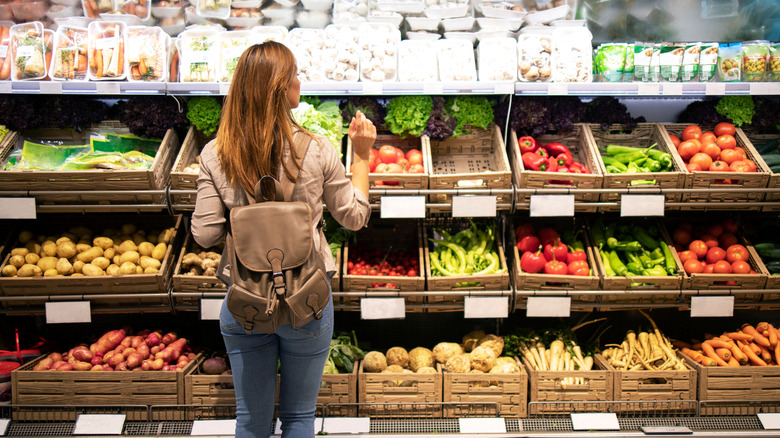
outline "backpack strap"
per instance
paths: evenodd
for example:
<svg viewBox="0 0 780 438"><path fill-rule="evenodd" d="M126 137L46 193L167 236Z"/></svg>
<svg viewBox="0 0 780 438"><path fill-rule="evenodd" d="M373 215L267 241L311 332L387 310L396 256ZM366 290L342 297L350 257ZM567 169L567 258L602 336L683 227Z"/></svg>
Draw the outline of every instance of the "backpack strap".
<svg viewBox="0 0 780 438"><path fill-rule="evenodd" d="M295 168L294 157L293 150L301 159L300 164L302 165L309 146L311 142L311 138L302 131L298 131L294 137L290 152L288 156L287 163L288 168ZM280 181L282 188L283 201L290 201L291 199L295 184L282 175ZM296 176L296 180L300 177L301 169L298 169Z"/></svg>

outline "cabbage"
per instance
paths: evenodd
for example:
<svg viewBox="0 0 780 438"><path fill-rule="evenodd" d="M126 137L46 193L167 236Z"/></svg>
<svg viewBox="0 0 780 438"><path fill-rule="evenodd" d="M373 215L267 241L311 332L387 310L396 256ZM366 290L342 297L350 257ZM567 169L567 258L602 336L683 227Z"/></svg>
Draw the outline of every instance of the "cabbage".
<svg viewBox="0 0 780 438"><path fill-rule="evenodd" d="M297 108L293 109L293 117L299 125L315 134L320 135L328 139L338 152L341 158L343 155L341 149L341 141L345 133L342 124L341 112L337 101L333 100L328 100L315 107L305 102L300 102Z"/></svg>

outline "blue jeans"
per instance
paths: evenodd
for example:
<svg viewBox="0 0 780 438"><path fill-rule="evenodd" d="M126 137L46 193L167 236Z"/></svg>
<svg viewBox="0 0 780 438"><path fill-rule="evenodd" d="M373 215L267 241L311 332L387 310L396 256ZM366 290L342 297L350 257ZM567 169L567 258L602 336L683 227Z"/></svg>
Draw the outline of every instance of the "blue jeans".
<svg viewBox="0 0 780 438"><path fill-rule="evenodd" d="M283 438L313 437L316 403L324 367L328 354L333 331L333 307L332 296L320 319L311 321L297 330L288 324L279 327L274 334L253 333L248 335L227 309L224 301L220 315L220 327L231 365L236 396L237 418L235 438L269 437L274 413L277 365L279 360L281 380L280 386L279 413Z"/></svg>

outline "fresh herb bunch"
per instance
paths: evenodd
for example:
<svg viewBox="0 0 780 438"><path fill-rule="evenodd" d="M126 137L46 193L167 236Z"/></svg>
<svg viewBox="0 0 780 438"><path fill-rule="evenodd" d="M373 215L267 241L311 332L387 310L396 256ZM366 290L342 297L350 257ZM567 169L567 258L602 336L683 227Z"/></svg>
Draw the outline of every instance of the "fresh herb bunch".
<svg viewBox="0 0 780 438"><path fill-rule="evenodd" d="M364 357L364 353L358 346L356 335L354 329L351 333L341 332L335 332L334 337L331 341L328 357L323 372L325 374L352 373L357 362Z"/></svg>
<svg viewBox="0 0 780 438"><path fill-rule="evenodd" d="M419 137L425 129L433 107L433 102L431 96L419 96L411 95L391 98L387 105L387 113L385 119L385 126L394 134L403 138L410 136Z"/></svg>
<svg viewBox="0 0 780 438"><path fill-rule="evenodd" d="M338 251L345 242L349 242L356 243L356 232L348 229L337 222L329 212L324 212L323 217L325 224L323 228L323 231L328 242L333 256L335 257Z"/></svg>
<svg viewBox="0 0 780 438"><path fill-rule="evenodd" d="M646 121L644 117L633 118L627 110L627 107L614 97L608 96L603 96L592 100L586 106L585 119L592 123L600 123L602 131L609 129L610 125L617 124L621 125L623 129L628 130L633 129L638 124Z"/></svg>
<svg viewBox="0 0 780 438"><path fill-rule="evenodd" d="M180 130L188 127L188 119L179 109L178 103L173 99L163 96L139 96L117 102L117 107L119 120L129 127L130 133L147 138L163 138L168 129Z"/></svg>
<svg viewBox="0 0 780 438"><path fill-rule="evenodd" d="M71 128L79 131L92 125L109 119L109 106L104 102L95 98L83 96L69 96L65 97L44 95L38 96L19 96L7 94L0 96L0 123L14 131L47 127L52 128Z"/></svg>
<svg viewBox="0 0 780 438"><path fill-rule="evenodd" d="M197 129L207 136L214 134L217 130L219 125L221 114L222 105L216 98L209 96L198 96L187 101L187 112L186 117Z"/></svg>
<svg viewBox="0 0 780 438"><path fill-rule="evenodd" d="M348 126L352 119L356 114L359 109L374 125L377 129L381 129L384 125L384 120L386 116L386 108L376 99L368 97L350 97L341 101L339 105L344 124Z"/></svg>
<svg viewBox="0 0 780 438"><path fill-rule="evenodd" d="M715 108L718 113L730 119L735 126L741 126L744 124L751 124L755 111L755 106L752 97L747 95L729 95L721 98Z"/></svg>
<svg viewBox="0 0 780 438"><path fill-rule="evenodd" d="M445 101L443 97L435 96L437 97L433 97L433 110L432 110L424 131L422 133L434 140L443 140L453 135L453 133L457 125L457 121L455 117L450 114L445 108Z"/></svg>
<svg viewBox="0 0 780 438"><path fill-rule="evenodd" d="M455 96L449 97L445 100L445 110L456 118L457 124L452 136L457 137L464 134L463 126L470 126L485 129L494 121L493 104L487 98L479 96Z"/></svg>

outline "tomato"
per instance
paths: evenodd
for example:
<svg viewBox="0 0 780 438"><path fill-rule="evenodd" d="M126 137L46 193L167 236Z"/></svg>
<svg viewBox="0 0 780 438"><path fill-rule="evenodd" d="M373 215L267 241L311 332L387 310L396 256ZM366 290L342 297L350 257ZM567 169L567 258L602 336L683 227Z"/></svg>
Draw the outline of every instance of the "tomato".
<svg viewBox="0 0 780 438"><path fill-rule="evenodd" d="M735 137L733 135L725 134L717 138L716 143L721 149L734 149L737 145Z"/></svg>
<svg viewBox="0 0 780 438"><path fill-rule="evenodd" d="M734 162L742 159L742 156L738 152L733 149L723 149L720 155L719 160L724 162L730 165Z"/></svg>
<svg viewBox="0 0 780 438"><path fill-rule="evenodd" d="M388 163L386 172L389 173L404 173L404 169L401 164L399 164L394 162L392 163Z"/></svg>
<svg viewBox="0 0 780 438"><path fill-rule="evenodd" d="M386 173L388 172L387 167L388 169L388 164L381 162L376 165L375 170L374 168L375 173Z"/></svg>
<svg viewBox="0 0 780 438"><path fill-rule="evenodd" d="M707 154L702 152L698 152L690 158L689 163L693 165L698 165L702 169L708 169L712 165L713 159Z"/></svg>
<svg viewBox="0 0 780 438"><path fill-rule="evenodd" d="M738 240L734 234L729 232L725 232L718 237L719 246L723 248L727 248L738 243Z"/></svg>
<svg viewBox="0 0 780 438"><path fill-rule="evenodd" d="M711 131L705 131L707 132L703 132L699 138L702 144L714 143L716 142L717 136Z"/></svg>
<svg viewBox="0 0 780 438"><path fill-rule="evenodd" d="M738 152L743 158L741 159L748 159L747 153L746 152L743 148L739 147L735 147L734 150Z"/></svg>
<svg viewBox="0 0 780 438"><path fill-rule="evenodd" d="M739 226L737 222L733 219L731 218L727 218L722 221L722 225L723 225L725 231L729 233L736 234L739 230Z"/></svg>
<svg viewBox="0 0 780 438"><path fill-rule="evenodd" d="M405 158L405 154L404 153L400 148L396 148L396 154L397 160L402 159L400 158Z"/></svg>
<svg viewBox="0 0 780 438"><path fill-rule="evenodd" d="M749 274L752 269L751 268L749 263L745 261L737 260L739 261L736 261L731 264L732 270L733 273L742 274Z"/></svg>
<svg viewBox="0 0 780 438"><path fill-rule="evenodd" d="M689 260L693 259L694 260L698 260L698 258L696 254L689 250L685 250L678 253L678 257L679 257L682 263L684 263Z"/></svg>
<svg viewBox="0 0 780 438"><path fill-rule="evenodd" d="M754 161L753 161L749 159L743 159L745 160L741 160L750 168L749 172L757 172L757 167Z"/></svg>
<svg viewBox="0 0 780 438"><path fill-rule="evenodd" d="M719 161L714 161L708 170L710 171L721 172L725 172L729 171L729 166L726 162L718 160Z"/></svg>
<svg viewBox="0 0 780 438"><path fill-rule="evenodd" d="M692 238L691 230L683 227L677 227L673 233L672 238L674 242L681 245L686 246L691 242Z"/></svg>
<svg viewBox="0 0 780 438"><path fill-rule="evenodd" d="M688 125L683 129L681 138L684 141L694 138L697 139L701 136L702 132L701 128L696 125Z"/></svg>
<svg viewBox="0 0 780 438"><path fill-rule="evenodd" d="M714 263L721 260L725 260L726 254L725 250L717 246L712 247L707 251L706 258L707 263Z"/></svg>
<svg viewBox="0 0 780 438"><path fill-rule="evenodd" d="M538 236L542 244L546 245L553 242L555 240L560 238L559 233L555 229L551 228L543 228L538 231Z"/></svg>
<svg viewBox="0 0 780 438"><path fill-rule="evenodd" d="M687 261L683 264L684 270L689 274L696 273L700 273L704 270L704 265L700 261L693 259Z"/></svg>
<svg viewBox="0 0 780 438"><path fill-rule="evenodd" d="M721 260L714 263L714 273L730 273L732 272L732 268L730 263L724 260Z"/></svg>
<svg viewBox="0 0 780 438"><path fill-rule="evenodd" d="M707 274L710 273L714 273L714 264L707 264L704 268L702 272L703 273Z"/></svg>
<svg viewBox="0 0 780 438"><path fill-rule="evenodd" d="M728 247L726 251L726 260L730 263L732 263L739 260L744 261L748 261L749 255L747 249L743 245L735 244Z"/></svg>
<svg viewBox="0 0 780 438"><path fill-rule="evenodd" d="M408 170L410 166L410 162L404 157L400 157L402 158L398 158L397 164L401 165L405 172L408 171Z"/></svg>
<svg viewBox="0 0 780 438"><path fill-rule="evenodd" d="M697 153L700 151L701 146L697 142L693 142L689 140L686 140L679 144L678 148L678 152L683 160L687 161Z"/></svg>
<svg viewBox="0 0 780 438"><path fill-rule="evenodd" d="M716 145L713 141L713 143L709 143L702 146L701 152L702 152L710 156L713 160L717 160L720 155L721 151L720 147Z"/></svg>
<svg viewBox="0 0 780 438"><path fill-rule="evenodd" d="M718 247L718 242L717 238L711 235L708 234L704 234L700 236L700 240L704 241L708 248Z"/></svg>
<svg viewBox="0 0 780 438"><path fill-rule="evenodd" d="M678 145L679 145L681 141L680 138L673 134L670 134L669 136L676 149Z"/></svg>
<svg viewBox="0 0 780 438"><path fill-rule="evenodd" d="M408 172L411 173L424 173L424 167L420 164L413 164L409 167Z"/></svg>
<svg viewBox="0 0 780 438"><path fill-rule="evenodd" d="M714 132L716 136L720 136L728 134L732 136L736 134L736 129L734 125L730 123L726 122L722 122L717 124L714 128Z"/></svg>
<svg viewBox="0 0 780 438"><path fill-rule="evenodd" d="M390 145L384 145L379 148L378 155L379 160L383 163L388 164L397 162L398 156L397 151L396 153L396 148Z"/></svg>
<svg viewBox="0 0 780 438"><path fill-rule="evenodd" d="M703 171L702 167L700 165L693 163L689 163L686 166L686 170L687 168L688 172L694 172Z"/></svg>
<svg viewBox="0 0 780 438"><path fill-rule="evenodd" d="M423 154L417 149L412 149L406 152L406 159L408 160L410 164L418 164L422 165L423 163Z"/></svg>
<svg viewBox="0 0 780 438"><path fill-rule="evenodd" d="M693 240L689 245L688 249L694 253L699 258L704 258L708 250L707 244L702 240Z"/></svg>
<svg viewBox="0 0 780 438"><path fill-rule="evenodd" d="M742 160L739 160L732 162L730 166L730 171L735 172L751 172L752 170L751 166L746 161Z"/></svg>
<svg viewBox="0 0 780 438"><path fill-rule="evenodd" d="M718 237L723 234L724 230L724 228L722 224L718 223L714 223L706 227L706 232L711 235L717 238Z"/></svg>

